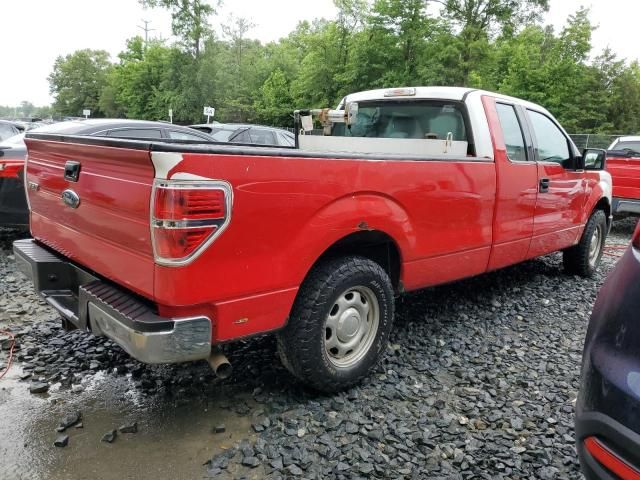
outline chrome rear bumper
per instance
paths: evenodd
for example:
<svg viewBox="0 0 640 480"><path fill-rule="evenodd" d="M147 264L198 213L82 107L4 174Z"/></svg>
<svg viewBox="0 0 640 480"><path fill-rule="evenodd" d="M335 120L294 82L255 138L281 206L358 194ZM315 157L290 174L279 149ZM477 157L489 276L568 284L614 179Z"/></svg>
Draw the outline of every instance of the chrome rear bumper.
<svg viewBox="0 0 640 480"><path fill-rule="evenodd" d="M15 241L13 247L18 270L28 277L33 283L36 291L67 320L79 328L90 330L97 335L105 335L119 345L133 357L143 362L152 364L177 363L209 358L211 351L211 320L207 317L177 318L165 318L156 314L151 304L99 278L40 245L32 239Z"/></svg>

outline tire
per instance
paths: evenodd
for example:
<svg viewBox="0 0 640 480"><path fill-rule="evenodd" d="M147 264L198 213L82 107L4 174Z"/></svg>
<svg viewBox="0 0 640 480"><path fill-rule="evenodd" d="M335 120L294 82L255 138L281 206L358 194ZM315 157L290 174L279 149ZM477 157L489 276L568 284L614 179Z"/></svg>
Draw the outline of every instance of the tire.
<svg viewBox="0 0 640 480"><path fill-rule="evenodd" d="M394 314L394 295L390 278L380 265L364 257L349 256L327 260L314 267L303 283L294 303L288 323L278 334L278 348L283 365L301 382L319 391L333 392L345 389L357 383L371 371L378 362L387 345Z"/></svg>
<svg viewBox="0 0 640 480"><path fill-rule="evenodd" d="M593 212L586 225L582 236L578 244L568 249L563 252L563 261L565 269L568 273L579 275L585 277L592 277L595 273L600 263L608 231L607 226L607 220L605 214L602 210L597 210Z"/></svg>

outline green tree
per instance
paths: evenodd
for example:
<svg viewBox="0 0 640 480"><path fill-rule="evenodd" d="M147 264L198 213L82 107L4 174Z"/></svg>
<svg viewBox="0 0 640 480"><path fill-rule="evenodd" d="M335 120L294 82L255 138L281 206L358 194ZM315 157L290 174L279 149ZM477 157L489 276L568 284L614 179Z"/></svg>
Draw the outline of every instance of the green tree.
<svg viewBox="0 0 640 480"><path fill-rule="evenodd" d="M54 64L53 71L48 78L51 93L55 99L53 107L55 111L62 115L80 116L85 108L91 109L93 117L104 115L99 106L99 99L106 82L106 78L111 66L109 55L106 51L83 49L63 57L59 55Z"/></svg>
<svg viewBox="0 0 640 480"><path fill-rule="evenodd" d="M292 126L293 120L292 114L296 107L290 92L291 92L290 80L286 76L282 70L276 69L263 84L260 90L260 95L255 104L257 119L262 123L279 126Z"/></svg>
<svg viewBox="0 0 640 480"><path fill-rule="evenodd" d="M170 11L172 16L172 33L180 38L187 51L191 52L196 58L200 55L202 44L212 32L209 17L216 13L216 7L219 3L214 6L209 3L205 0L139 0L142 5L146 7L159 7L164 8Z"/></svg>
<svg viewBox="0 0 640 480"><path fill-rule="evenodd" d="M640 66L617 58L611 51L594 52L591 43L592 26L588 10L581 9L569 17L559 33L541 23L541 14L549 7L547 0L334 0L338 14L334 20L320 19L302 22L288 36L265 45L250 38L252 24L246 19L232 17L222 26L220 38L215 36L207 22L216 9L203 0L142 0L143 5L167 8L172 12L174 32L180 39L174 46L155 41L145 45L140 37L130 40L115 65L110 65L105 53L101 58L90 51L80 51L59 60L50 78L59 113L78 116L83 108L90 108L97 114L164 120L170 107L177 122L201 122L203 105L216 106L216 120L290 125L292 109L334 106L346 94L361 90L406 85L464 85L506 93L544 105L553 112L568 130L579 132L636 132L640 130ZM431 14L434 3L441 6L440 15ZM0 114L13 115L14 109L0 109Z"/></svg>
<svg viewBox="0 0 640 480"><path fill-rule="evenodd" d="M542 13L549 9L549 0L430 0L443 6L442 13L444 17L450 19L460 30L458 37L458 48L460 52L459 68L460 72L459 84L468 85L473 70L482 63L489 53L489 40L496 31L500 31L504 34L509 34L515 30L518 25L531 23L539 19Z"/></svg>
<svg viewBox="0 0 640 480"><path fill-rule="evenodd" d="M23 117L29 117L33 116L34 113L36 108L34 104L28 101L22 101L20 104L20 110Z"/></svg>
<svg viewBox="0 0 640 480"><path fill-rule="evenodd" d="M181 58L183 54L172 48L164 46L161 42L155 41L151 42L145 47L142 37L136 37L127 41L127 50L119 55L120 63L112 68L109 74L100 99L100 107L111 116L121 116L125 115L129 118L158 120L167 118L169 109L174 101L175 92L178 90L176 82L170 77L176 68L176 64Z"/></svg>

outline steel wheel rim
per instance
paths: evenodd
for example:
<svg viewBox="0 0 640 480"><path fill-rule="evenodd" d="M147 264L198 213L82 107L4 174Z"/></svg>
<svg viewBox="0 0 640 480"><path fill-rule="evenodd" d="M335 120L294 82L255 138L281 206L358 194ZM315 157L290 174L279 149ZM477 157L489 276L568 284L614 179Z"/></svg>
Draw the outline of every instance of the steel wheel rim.
<svg viewBox="0 0 640 480"><path fill-rule="evenodd" d="M592 267L595 266L600 252L602 240L602 230L601 226L597 226L592 236L589 248L589 262Z"/></svg>
<svg viewBox="0 0 640 480"><path fill-rule="evenodd" d="M325 320L325 336L324 340L325 350L328 358L333 365L340 368L348 368L358 363L367 354L374 342L378 330L380 319L380 310L378 300L370 288L362 286L356 286L345 291L336 299Z"/></svg>

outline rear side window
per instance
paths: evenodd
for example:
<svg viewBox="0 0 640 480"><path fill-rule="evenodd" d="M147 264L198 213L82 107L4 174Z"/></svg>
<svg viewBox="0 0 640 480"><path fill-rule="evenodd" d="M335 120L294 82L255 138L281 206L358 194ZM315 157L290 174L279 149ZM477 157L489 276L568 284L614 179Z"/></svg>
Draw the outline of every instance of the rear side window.
<svg viewBox="0 0 640 480"><path fill-rule="evenodd" d="M162 138L161 131L158 129L118 129L116 130L110 130L107 135L111 137L126 138Z"/></svg>
<svg viewBox="0 0 640 480"><path fill-rule="evenodd" d="M515 108L511 105L497 103L496 107L504 137L508 158L513 161L527 161L527 156L526 149L522 129L516 114Z"/></svg>
<svg viewBox="0 0 640 480"><path fill-rule="evenodd" d="M405 102L389 101L359 102L359 108L355 123L349 128L341 124L336 124L332 132L332 136L419 139L437 139L444 140L450 138L455 141L468 141L464 117L461 106L455 103L427 100Z"/></svg>
<svg viewBox="0 0 640 480"><path fill-rule="evenodd" d="M538 112L528 110L529 119L536 138L538 149L538 155L540 161L554 162L564 164L571 158L568 141L563 133L550 118Z"/></svg>

